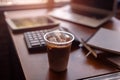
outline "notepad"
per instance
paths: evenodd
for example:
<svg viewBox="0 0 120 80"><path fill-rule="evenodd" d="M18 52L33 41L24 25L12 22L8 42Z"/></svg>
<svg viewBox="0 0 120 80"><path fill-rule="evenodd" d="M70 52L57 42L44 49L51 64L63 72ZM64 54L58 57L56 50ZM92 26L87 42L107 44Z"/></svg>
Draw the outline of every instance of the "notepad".
<svg viewBox="0 0 120 80"><path fill-rule="evenodd" d="M115 53L120 54L120 32L119 31L111 30L103 28L100 28L90 40L88 40L87 44L90 46L95 48L98 49L105 51L107 51L111 53Z"/></svg>

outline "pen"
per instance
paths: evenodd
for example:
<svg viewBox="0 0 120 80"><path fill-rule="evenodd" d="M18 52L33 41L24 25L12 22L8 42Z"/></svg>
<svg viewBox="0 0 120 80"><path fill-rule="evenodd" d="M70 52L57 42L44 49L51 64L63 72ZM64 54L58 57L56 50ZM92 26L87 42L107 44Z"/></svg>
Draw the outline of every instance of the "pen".
<svg viewBox="0 0 120 80"><path fill-rule="evenodd" d="M86 56L87 56L92 53L95 58L97 58L97 55L95 51L88 46L82 38L81 37L81 41L80 41L85 48L89 50L89 51ZM70 32L71 33L69 30L63 27L61 28L64 29L66 31ZM75 36L76 40L79 40L76 38ZM79 44L79 43L78 42L78 44Z"/></svg>
<svg viewBox="0 0 120 80"><path fill-rule="evenodd" d="M81 42L84 47L89 50L89 51L86 56L88 56L91 52L92 54L95 58L97 58L97 56L96 52L92 49L90 48L92 47L90 47L85 43L83 39L81 39Z"/></svg>

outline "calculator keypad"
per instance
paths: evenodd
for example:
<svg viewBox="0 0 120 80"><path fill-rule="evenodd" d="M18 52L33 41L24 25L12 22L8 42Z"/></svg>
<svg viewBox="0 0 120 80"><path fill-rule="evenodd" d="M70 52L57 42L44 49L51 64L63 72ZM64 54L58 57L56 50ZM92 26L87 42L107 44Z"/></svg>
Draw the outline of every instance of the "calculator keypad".
<svg viewBox="0 0 120 80"><path fill-rule="evenodd" d="M35 31L25 32L24 35L25 41L29 51L31 52L34 51L32 52L38 51L39 53L40 49L42 51L46 51L46 44L44 38L43 39L44 34L50 31L57 30L61 30L58 28L54 28L52 29L39 30Z"/></svg>
<svg viewBox="0 0 120 80"><path fill-rule="evenodd" d="M56 27L56 28L49 29L39 30L27 32L24 33L24 37L27 47L30 52L41 52L46 51L46 44L44 38L44 34L50 31L62 31L60 30L67 31L61 28ZM78 48L80 43L78 39L77 40L76 36L72 44L72 48L75 47L77 47Z"/></svg>

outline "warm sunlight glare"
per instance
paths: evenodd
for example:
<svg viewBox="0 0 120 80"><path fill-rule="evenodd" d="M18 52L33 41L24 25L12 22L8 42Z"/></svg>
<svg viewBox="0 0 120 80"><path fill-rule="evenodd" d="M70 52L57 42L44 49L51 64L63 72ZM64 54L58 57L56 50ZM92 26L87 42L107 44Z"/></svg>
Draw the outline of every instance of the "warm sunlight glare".
<svg viewBox="0 0 120 80"><path fill-rule="evenodd" d="M71 0L69 0L53 0L56 2L67 2Z"/></svg>
<svg viewBox="0 0 120 80"><path fill-rule="evenodd" d="M11 5L14 4L12 5L16 4L14 5L19 4L36 4L43 3L47 3L48 0L0 0L0 4L1 6L4 5Z"/></svg>
<svg viewBox="0 0 120 80"><path fill-rule="evenodd" d="M43 4L48 2L48 0L0 0L0 6L5 5L16 5L29 4L36 4L43 3ZM71 0L53 0L57 3L58 2L67 2Z"/></svg>
<svg viewBox="0 0 120 80"><path fill-rule="evenodd" d="M46 0L14 0L12 1L16 4L35 4L42 3L46 3L48 1Z"/></svg>

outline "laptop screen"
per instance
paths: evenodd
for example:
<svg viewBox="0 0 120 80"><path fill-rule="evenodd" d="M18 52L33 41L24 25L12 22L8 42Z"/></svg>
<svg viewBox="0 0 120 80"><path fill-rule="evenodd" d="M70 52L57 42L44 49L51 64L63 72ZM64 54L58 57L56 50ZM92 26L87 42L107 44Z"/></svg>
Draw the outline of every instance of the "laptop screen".
<svg viewBox="0 0 120 80"><path fill-rule="evenodd" d="M114 2L114 0L71 0L71 3L76 4L82 5L90 7L98 8L111 11L113 10Z"/></svg>

